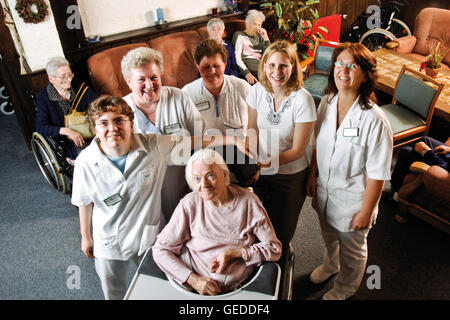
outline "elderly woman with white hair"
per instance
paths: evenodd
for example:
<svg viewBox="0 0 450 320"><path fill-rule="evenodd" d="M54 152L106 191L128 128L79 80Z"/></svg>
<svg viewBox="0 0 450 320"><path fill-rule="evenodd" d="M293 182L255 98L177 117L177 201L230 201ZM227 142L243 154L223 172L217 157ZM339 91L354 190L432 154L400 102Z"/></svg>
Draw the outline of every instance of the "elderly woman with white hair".
<svg viewBox="0 0 450 320"><path fill-rule="evenodd" d="M63 145L65 150L67 159L70 164L76 157L81 149L86 143L82 135L78 132L64 126L64 116L68 114L72 108L76 107L77 111L82 112L86 111L90 103L97 98L97 94L85 85L75 80L69 63L64 57L56 56L49 59L46 65L46 72L50 83L37 95L37 111L35 119L35 123L36 131L45 137L53 137L64 141Z"/></svg>
<svg viewBox="0 0 450 320"><path fill-rule="evenodd" d="M209 38L216 41L227 49L228 54L224 74L228 75L232 75L238 77L240 77L239 71L237 66L234 48L231 42L224 39L225 25L223 21L219 18L213 18L208 21L207 25L207 29Z"/></svg>
<svg viewBox="0 0 450 320"><path fill-rule="evenodd" d="M281 244L276 235L266 211L257 196L246 189L230 184L228 167L222 157L212 149L202 149L195 152L188 161L186 168L186 179L193 192L185 196L180 202L167 226L161 231L153 248L153 257L158 266L169 276L181 284L188 285L202 295L215 295L227 292L236 288L251 274L255 267L265 261L277 261L281 255ZM182 260L181 255L185 249L190 257L188 265Z"/></svg>
<svg viewBox="0 0 450 320"><path fill-rule="evenodd" d="M268 37L267 32L262 26L262 25L265 20L265 16L262 12L254 9L248 11L245 21L246 25L246 29L243 31L238 31L234 33L232 41L235 51L236 61L240 72L245 79L252 85L257 82L259 63L266 48L270 45L270 41Z"/></svg>
<svg viewBox="0 0 450 320"><path fill-rule="evenodd" d="M162 76L164 72L163 56L159 51L146 47L139 47L128 52L121 61L122 74L132 92L123 98L134 112L134 133L187 136L202 135L204 128L203 118L189 97L177 87L162 86ZM189 191L184 178L184 167L173 166L167 171L163 189L163 210L166 218L172 213L181 198Z"/></svg>

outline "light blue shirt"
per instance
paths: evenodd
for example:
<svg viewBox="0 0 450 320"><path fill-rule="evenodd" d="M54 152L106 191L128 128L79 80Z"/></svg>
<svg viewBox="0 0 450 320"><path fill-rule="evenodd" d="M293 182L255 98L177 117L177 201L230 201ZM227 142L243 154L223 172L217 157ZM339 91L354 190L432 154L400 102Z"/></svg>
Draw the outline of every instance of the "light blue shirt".
<svg viewBox="0 0 450 320"><path fill-rule="evenodd" d="M124 173L126 162L127 156L128 158L128 152L126 155L119 157L112 157L105 154L106 157L120 170L122 174Z"/></svg>

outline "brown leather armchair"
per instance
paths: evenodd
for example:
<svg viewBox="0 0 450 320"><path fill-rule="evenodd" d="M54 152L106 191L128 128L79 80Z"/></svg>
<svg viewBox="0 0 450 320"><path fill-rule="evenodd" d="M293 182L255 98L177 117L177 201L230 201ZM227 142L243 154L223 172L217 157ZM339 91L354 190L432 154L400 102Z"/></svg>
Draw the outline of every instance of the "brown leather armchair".
<svg viewBox="0 0 450 320"><path fill-rule="evenodd" d="M427 222L450 235L450 173L444 169L438 166L430 166L422 162L414 162L410 167L410 173L405 179L405 183L399 190L399 199L400 204L399 208L402 217L409 213Z"/></svg>
<svg viewBox="0 0 450 320"><path fill-rule="evenodd" d="M429 49L431 42L439 41L443 45L448 48L450 47L450 30L449 26L450 16L450 10L435 8L426 8L421 10L415 20L415 23L413 35L403 37L396 39L399 45L396 52L409 54L423 61L429 53ZM443 60L443 68L449 69L450 64L450 50Z"/></svg>

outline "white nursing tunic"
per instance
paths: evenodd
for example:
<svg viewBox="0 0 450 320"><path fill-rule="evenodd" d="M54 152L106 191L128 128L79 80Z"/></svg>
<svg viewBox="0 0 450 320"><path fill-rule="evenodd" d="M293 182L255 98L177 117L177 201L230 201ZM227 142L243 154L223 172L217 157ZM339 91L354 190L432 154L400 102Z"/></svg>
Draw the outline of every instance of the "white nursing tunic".
<svg viewBox="0 0 450 320"><path fill-rule="evenodd" d="M312 141L315 146L318 169L317 205L320 214L325 214L329 224L342 232L352 231L351 222L354 215L361 209L364 193L369 178L375 180L389 180L393 146L393 134L389 123L384 113L375 103L371 109L363 110L357 98L349 110L339 128L337 128L337 95L328 102L331 97L327 95L322 98L318 111L315 130ZM372 221L374 224L378 210L377 205L372 215Z"/></svg>

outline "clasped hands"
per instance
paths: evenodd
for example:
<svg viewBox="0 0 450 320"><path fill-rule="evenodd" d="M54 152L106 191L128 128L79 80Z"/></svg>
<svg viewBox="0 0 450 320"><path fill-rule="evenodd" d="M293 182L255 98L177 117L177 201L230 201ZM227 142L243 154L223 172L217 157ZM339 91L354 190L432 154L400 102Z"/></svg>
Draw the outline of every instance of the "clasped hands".
<svg viewBox="0 0 450 320"><path fill-rule="evenodd" d="M431 150L431 148L426 144L422 141L418 142L414 145L414 150L419 153L421 154L425 151ZM437 154L442 154L444 155L450 153L450 146L448 146L444 144L443 144L434 148L434 152Z"/></svg>
<svg viewBox="0 0 450 320"><path fill-rule="evenodd" d="M186 282L201 295L218 295L224 291L223 285L213 279L207 277L201 276L193 272L189 276ZM219 254L210 264L209 267L210 272L215 273L221 274L235 261L242 258L240 249L228 249Z"/></svg>

